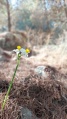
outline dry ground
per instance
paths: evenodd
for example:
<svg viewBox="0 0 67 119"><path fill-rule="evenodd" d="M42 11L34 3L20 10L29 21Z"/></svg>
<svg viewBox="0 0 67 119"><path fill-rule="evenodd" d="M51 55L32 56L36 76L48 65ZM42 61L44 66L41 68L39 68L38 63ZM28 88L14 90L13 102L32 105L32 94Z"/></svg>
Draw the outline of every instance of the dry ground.
<svg viewBox="0 0 67 119"><path fill-rule="evenodd" d="M22 107L26 107L32 111L36 116L39 119L67 119L67 64L66 66L67 59L65 45L60 45L62 46L47 46L40 49L34 49L38 54L38 55L27 58L22 57L20 63L14 82L9 98L4 111L2 112L1 108L2 102L8 88L8 86L14 72L14 70L16 66L16 61L13 57L10 61L0 61L0 119L26 119L21 117L21 109ZM46 66L46 74L48 71L49 75L46 78L37 74L36 74L34 69L40 65ZM63 51L62 49L63 47Z"/></svg>

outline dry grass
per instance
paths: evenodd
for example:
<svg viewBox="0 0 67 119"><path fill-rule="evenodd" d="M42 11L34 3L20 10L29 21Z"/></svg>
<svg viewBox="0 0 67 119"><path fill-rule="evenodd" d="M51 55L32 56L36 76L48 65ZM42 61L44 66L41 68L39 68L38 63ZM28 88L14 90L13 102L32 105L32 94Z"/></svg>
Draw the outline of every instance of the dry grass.
<svg viewBox="0 0 67 119"><path fill-rule="evenodd" d="M56 65L60 67L62 67L66 65L67 59L67 47L66 43L63 43L59 45L46 45L42 46L42 49L41 47L37 48L37 47L34 49L33 50L39 54L35 57L36 56L33 56L29 59L34 62L35 59L35 63L39 62L43 64L44 63L48 64L52 66L56 66Z"/></svg>
<svg viewBox="0 0 67 119"><path fill-rule="evenodd" d="M40 78L37 77L39 76L33 75L31 73L30 77L25 78L24 83L24 85L22 82L22 85L20 80L19 83L15 82L12 89L9 99L7 103L4 111L2 112L0 109L0 119L22 119L21 114L20 116L20 111L22 107L26 107L30 109L38 118L39 119L45 119L43 118L50 119L58 119L63 118L61 119L67 118L67 99L66 97L67 91L62 84L63 83L59 83L59 82L47 79L44 80L44 81ZM38 79L38 83L37 81Z"/></svg>
<svg viewBox="0 0 67 119"><path fill-rule="evenodd" d="M20 111L22 107L26 107L30 109L38 118L39 119L67 119L67 47L66 42L64 43L59 44L61 45L45 45L37 47L32 47L32 51L33 49L37 54L36 56L32 56L28 58L27 59L23 57L21 58L21 62L15 78L15 80L8 100L4 111L2 113L1 106L8 87L8 85L12 77L16 64L16 60L13 60L12 59L8 62L0 61L0 90L1 88L0 97L0 119L22 119L21 116ZM51 77L47 78L43 78L38 75L33 71L31 70L35 68L35 66L39 66L40 65L45 65L49 66L54 67L57 72L55 80L51 79ZM35 34L34 36L32 32L33 37L33 41L35 36L35 42L36 40ZM37 37L38 40L39 36L39 34ZM13 54L13 59L14 59L14 55ZM33 44L36 44L33 42L32 40Z"/></svg>

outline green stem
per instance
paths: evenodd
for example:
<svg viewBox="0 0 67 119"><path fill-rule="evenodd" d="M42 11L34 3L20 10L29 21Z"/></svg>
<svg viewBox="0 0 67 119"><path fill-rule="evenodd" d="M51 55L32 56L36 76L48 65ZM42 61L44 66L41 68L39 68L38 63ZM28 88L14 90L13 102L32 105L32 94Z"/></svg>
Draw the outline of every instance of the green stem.
<svg viewBox="0 0 67 119"><path fill-rule="evenodd" d="M4 99L2 106L2 111L4 108L9 95L10 91L12 87L12 83L13 84L16 73L17 70L20 62L20 57L22 57L18 54L17 60L17 64L12 78L11 82L10 82L8 90Z"/></svg>

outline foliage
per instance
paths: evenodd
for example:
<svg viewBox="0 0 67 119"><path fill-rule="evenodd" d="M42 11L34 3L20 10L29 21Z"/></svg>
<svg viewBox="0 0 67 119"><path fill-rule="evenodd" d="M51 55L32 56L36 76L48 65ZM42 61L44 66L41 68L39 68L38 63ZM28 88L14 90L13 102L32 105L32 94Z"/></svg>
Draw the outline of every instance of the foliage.
<svg viewBox="0 0 67 119"><path fill-rule="evenodd" d="M61 29L67 29L67 8L66 1L63 0L63 2L60 0L52 1L54 0L36 0L38 1L32 0L19 0L19 1L17 0L16 3L15 7L14 5L13 7L10 1L10 15L11 23L12 27L10 28L15 29L26 30L27 26L28 27L32 29L40 30L40 29L46 32L52 32L54 30L55 33L56 31L55 35L57 32L56 28L57 29L60 31L58 33L62 32L61 31ZM7 26L7 14L6 9L4 4L5 4L4 0L3 1L1 0L0 2L2 7L0 8L1 10L1 14L2 18L0 19L0 23L1 27ZM4 15L3 13L4 11Z"/></svg>
<svg viewBox="0 0 67 119"><path fill-rule="evenodd" d="M18 20L15 21L15 28L18 29L16 28L23 30L21 29L25 29L27 25L28 27L32 26L32 24L30 18L31 12L25 8L25 9L20 10L22 11L17 11L18 15L17 15L14 17Z"/></svg>

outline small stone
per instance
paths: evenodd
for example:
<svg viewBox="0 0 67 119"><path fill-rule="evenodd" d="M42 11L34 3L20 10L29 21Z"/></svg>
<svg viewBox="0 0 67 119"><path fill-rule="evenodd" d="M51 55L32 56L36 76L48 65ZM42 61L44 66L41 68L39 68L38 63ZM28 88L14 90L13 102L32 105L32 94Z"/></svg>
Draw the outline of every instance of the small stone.
<svg viewBox="0 0 67 119"><path fill-rule="evenodd" d="M39 119L32 113L33 112L28 109L29 108L24 107L21 109L21 119Z"/></svg>

